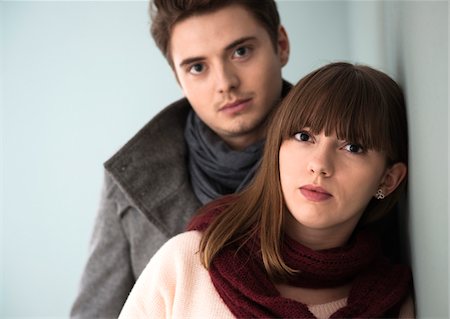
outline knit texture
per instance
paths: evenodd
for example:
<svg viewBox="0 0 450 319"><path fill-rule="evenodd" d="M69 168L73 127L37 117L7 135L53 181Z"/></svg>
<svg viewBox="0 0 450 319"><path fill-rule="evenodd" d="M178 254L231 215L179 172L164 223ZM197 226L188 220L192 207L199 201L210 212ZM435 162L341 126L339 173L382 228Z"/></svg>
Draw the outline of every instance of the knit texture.
<svg viewBox="0 0 450 319"><path fill-rule="evenodd" d="M330 318L376 318L397 317L401 306L407 297L411 286L411 273L407 267L399 265L391 265L387 259L382 256L380 246L376 237L368 231L361 231L353 237L347 246L320 251L314 251L287 237L282 246L282 255L286 264L299 272L286 284L294 286L318 288L331 287L346 283L352 283L346 306L333 313ZM259 237L254 237L243 246L239 243L226 246L214 257L209 271L214 286L232 313L239 318L257 318L272 317L295 318L316 318L305 304L282 297L268 276L263 264L259 243ZM220 210L214 209L199 217L190 225L190 229L204 230L215 217L220 214Z"/></svg>
<svg viewBox="0 0 450 319"><path fill-rule="evenodd" d="M233 193L242 189L253 177L262 154L264 142L262 140L247 147L246 149L238 151L232 149L197 116L195 112L191 110L187 119L185 131L185 140L189 152L188 163L191 182L194 191L198 199L205 204L220 196Z"/></svg>
<svg viewBox="0 0 450 319"><path fill-rule="evenodd" d="M176 236L169 240L153 257L139 278L130 294L120 315L119 319L172 318L215 318L228 319L235 318L217 291L213 284L209 273L201 264L198 252L199 244L202 234L196 231L190 231ZM342 299L323 304L307 305L311 312L319 319L325 319L346 305L346 299ZM400 315L399 318L414 318L412 299Z"/></svg>

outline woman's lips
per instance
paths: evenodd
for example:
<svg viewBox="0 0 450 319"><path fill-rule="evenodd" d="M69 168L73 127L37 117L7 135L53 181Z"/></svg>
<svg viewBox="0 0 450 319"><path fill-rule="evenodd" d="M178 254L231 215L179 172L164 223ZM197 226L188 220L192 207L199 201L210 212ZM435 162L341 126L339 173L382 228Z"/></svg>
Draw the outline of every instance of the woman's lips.
<svg viewBox="0 0 450 319"><path fill-rule="evenodd" d="M300 191L303 196L308 200L316 202L319 202L324 201L329 199L333 196L325 190L323 188L311 185L305 185L307 186L300 187Z"/></svg>

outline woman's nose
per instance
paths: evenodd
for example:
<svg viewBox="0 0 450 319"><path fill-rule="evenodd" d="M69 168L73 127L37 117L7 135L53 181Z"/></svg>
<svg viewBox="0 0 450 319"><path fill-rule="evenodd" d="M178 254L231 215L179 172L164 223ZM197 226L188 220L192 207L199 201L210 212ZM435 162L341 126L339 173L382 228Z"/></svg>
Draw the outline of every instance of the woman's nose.
<svg viewBox="0 0 450 319"><path fill-rule="evenodd" d="M308 169L312 174L324 177L329 177L334 173L333 156L332 151L326 146L318 146L312 153L308 165Z"/></svg>

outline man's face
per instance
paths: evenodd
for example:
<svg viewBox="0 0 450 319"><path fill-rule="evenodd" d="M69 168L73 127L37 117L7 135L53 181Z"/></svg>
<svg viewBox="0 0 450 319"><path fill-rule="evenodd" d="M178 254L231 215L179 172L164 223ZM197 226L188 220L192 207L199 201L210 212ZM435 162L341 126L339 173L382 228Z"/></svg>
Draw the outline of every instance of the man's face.
<svg viewBox="0 0 450 319"><path fill-rule="evenodd" d="M280 99L282 86L281 69L288 60L289 50L289 43L284 29L280 27L276 51L268 33L249 12L239 5L232 5L214 12L190 17L177 23L172 30L170 50L175 72L184 94L199 117L232 148L242 149L264 137L267 115Z"/></svg>

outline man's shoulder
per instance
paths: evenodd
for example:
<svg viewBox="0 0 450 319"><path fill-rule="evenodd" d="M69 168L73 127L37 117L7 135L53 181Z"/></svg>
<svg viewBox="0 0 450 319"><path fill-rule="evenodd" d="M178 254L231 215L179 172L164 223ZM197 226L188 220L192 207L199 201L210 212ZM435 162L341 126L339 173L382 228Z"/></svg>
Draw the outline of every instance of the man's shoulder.
<svg viewBox="0 0 450 319"><path fill-rule="evenodd" d="M185 150L184 141L184 130L188 114L191 109L190 105L186 99L181 99L166 107L154 117L134 136L109 159L104 163L105 169L114 176L132 168L146 168L150 164L148 160L150 155L161 160L183 158Z"/></svg>
<svg viewBox="0 0 450 319"><path fill-rule="evenodd" d="M147 129L146 128L155 130L156 129L161 129L161 125L168 124L172 125L177 124L184 127L187 116L190 110L192 109L190 104L186 98L182 98L174 102L164 108L151 119L140 131Z"/></svg>
<svg viewBox="0 0 450 319"><path fill-rule="evenodd" d="M105 163L105 167L110 166L126 154L133 152L140 152L151 149L158 150L160 146L168 142L176 141L180 141L179 137L184 135L184 129L187 117L191 108L189 102L184 97L167 106L158 113L109 159Z"/></svg>

